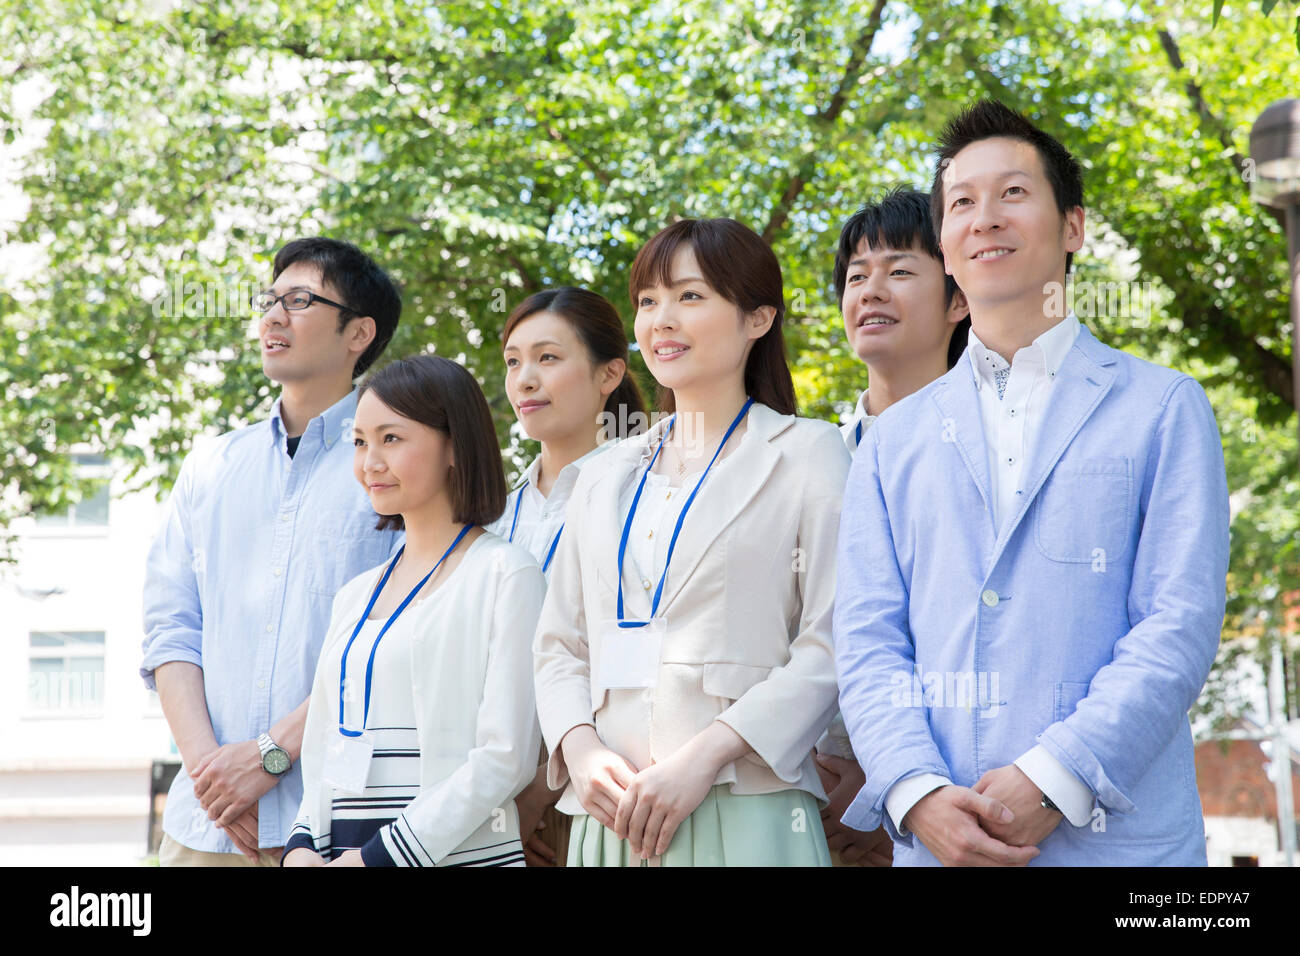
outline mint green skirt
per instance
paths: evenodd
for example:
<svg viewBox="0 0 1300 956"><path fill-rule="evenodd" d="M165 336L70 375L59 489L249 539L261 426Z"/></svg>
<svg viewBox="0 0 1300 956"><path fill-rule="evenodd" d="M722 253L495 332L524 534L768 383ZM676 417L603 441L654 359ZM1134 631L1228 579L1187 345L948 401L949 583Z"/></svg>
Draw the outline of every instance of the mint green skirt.
<svg viewBox="0 0 1300 956"><path fill-rule="evenodd" d="M699 807L679 826L666 853L658 860L659 865L675 867L707 866L831 866L831 857L826 843L817 800L806 791L793 789L758 795L734 795L726 783L712 787ZM633 855L629 843L584 813L573 818L567 866L644 866L648 863Z"/></svg>

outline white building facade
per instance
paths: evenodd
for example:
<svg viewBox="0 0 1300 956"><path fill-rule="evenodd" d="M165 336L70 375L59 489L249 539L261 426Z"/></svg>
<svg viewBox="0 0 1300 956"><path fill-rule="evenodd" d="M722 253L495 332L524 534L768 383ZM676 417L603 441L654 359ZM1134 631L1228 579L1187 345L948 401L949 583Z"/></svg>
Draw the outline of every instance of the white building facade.
<svg viewBox="0 0 1300 956"><path fill-rule="evenodd" d="M152 490L122 496L108 464L95 456L78 456L84 473L106 479L105 487L64 514L18 520L8 529L17 535L17 564L0 574L0 865L135 865L146 856L151 766L155 758L178 759L155 694L146 690L138 674L142 651L142 588L147 551L162 515Z"/></svg>

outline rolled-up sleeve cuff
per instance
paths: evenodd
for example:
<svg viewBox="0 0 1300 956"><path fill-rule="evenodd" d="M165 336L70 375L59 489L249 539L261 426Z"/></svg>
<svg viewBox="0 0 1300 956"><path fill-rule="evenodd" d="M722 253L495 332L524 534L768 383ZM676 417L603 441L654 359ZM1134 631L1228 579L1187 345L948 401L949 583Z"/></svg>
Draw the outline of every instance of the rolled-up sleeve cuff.
<svg viewBox="0 0 1300 956"><path fill-rule="evenodd" d="M892 786L885 796L884 806L896 830L903 836L909 832L903 827L903 820L915 804L928 794L939 787L951 785L951 781L942 775L931 773L923 773L905 778Z"/></svg>
<svg viewBox="0 0 1300 956"><path fill-rule="evenodd" d="M1038 737L1038 743L1066 769L1085 782L1108 813L1124 814L1133 812L1137 807L1107 774L1097 758L1064 721L1052 725Z"/></svg>
<svg viewBox="0 0 1300 956"><path fill-rule="evenodd" d="M139 672L148 690L157 691L154 671L164 664L174 662L186 662L202 668L202 655L200 650L186 646L173 644L166 646L158 646L151 649L145 656L140 667Z"/></svg>
<svg viewBox="0 0 1300 956"><path fill-rule="evenodd" d="M1085 826L1091 821L1094 795L1085 784L1041 745L1037 745L1016 760L1015 764L1059 809L1072 826L1079 827Z"/></svg>

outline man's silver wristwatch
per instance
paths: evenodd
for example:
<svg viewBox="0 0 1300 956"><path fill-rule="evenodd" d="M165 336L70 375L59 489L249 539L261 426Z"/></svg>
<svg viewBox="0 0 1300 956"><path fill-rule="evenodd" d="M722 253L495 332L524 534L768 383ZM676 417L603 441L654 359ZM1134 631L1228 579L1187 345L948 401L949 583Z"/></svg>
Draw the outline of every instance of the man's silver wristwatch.
<svg viewBox="0 0 1300 956"><path fill-rule="evenodd" d="M287 752L277 745L267 733L261 733L257 740L262 760L262 768L268 773L277 777L282 775L290 769L291 760Z"/></svg>

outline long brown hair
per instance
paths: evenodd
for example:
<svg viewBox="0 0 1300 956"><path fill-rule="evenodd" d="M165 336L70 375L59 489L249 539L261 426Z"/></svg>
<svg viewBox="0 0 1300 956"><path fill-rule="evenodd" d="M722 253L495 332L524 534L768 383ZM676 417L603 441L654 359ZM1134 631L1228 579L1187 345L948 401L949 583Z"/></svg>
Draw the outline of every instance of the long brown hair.
<svg viewBox="0 0 1300 956"><path fill-rule="evenodd" d="M620 438L627 437L629 432L639 430L646 420L644 400L629 367L629 343L623 323L614 306L602 296L580 287L564 286L533 293L517 306L507 318L501 336L503 349L517 324L538 312L552 312L567 321L586 348L593 365L600 365L615 359L623 359L625 371L619 386L607 397L603 411L617 424L612 431Z"/></svg>
<svg viewBox="0 0 1300 956"><path fill-rule="evenodd" d="M777 312L770 328L751 348L744 371L744 386L749 396L783 414L797 414L794 386L787 361L782 323L785 312L781 267L771 247L756 233L732 218L682 219L659 232L639 251L630 270L629 293L635 309L639 292L656 284L670 286L673 257L684 244L692 249L704 278L713 289L744 312L750 313L763 306L773 306ZM659 406L668 413L676 410L672 390L659 387Z"/></svg>

